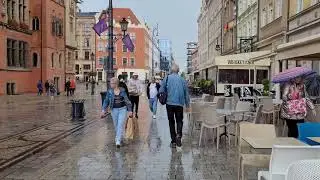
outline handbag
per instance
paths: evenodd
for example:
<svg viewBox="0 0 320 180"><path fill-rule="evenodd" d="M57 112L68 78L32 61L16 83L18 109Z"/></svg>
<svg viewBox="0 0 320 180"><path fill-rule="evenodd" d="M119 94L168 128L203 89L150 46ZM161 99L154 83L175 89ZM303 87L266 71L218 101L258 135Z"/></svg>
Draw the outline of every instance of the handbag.
<svg viewBox="0 0 320 180"><path fill-rule="evenodd" d="M287 101L287 105L288 105L287 109L287 113L290 115L304 114L303 115L305 116L307 114L307 110L306 99L304 98L299 98L301 99L296 99Z"/></svg>
<svg viewBox="0 0 320 180"><path fill-rule="evenodd" d="M126 139L131 140L134 138L134 125L133 118L131 117L129 117L127 121L125 135Z"/></svg>
<svg viewBox="0 0 320 180"><path fill-rule="evenodd" d="M167 87L168 77L167 75L166 82L164 89L164 92L159 93L158 97L159 101L162 105L165 105L167 102Z"/></svg>

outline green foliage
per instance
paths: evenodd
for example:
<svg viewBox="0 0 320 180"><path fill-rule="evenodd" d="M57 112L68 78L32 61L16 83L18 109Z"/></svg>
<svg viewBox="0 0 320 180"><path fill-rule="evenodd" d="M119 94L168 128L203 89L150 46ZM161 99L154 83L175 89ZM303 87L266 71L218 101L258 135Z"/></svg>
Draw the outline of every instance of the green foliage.
<svg viewBox="0 0 320 180"><path fill-rule="evenodd" d="M270 80L266 79L265 78L262 82L263 86L263 95L265 96L269 96L270 92L269 94L270 88Z"/></svg>

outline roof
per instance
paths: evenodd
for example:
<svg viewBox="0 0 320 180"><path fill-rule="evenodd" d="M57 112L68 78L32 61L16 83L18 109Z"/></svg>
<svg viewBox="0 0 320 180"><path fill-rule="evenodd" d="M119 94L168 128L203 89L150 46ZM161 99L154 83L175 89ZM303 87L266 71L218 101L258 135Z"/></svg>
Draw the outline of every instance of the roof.
<svg viewBox="0 0 320 180"><path fill-rule="evenodd" d="M122 21L123 18L130 19L131 23L137 25L141 24L137 17L136 16L130 8L113 8L113 17L116 22L118 22ZM100 12L100 17L101 15L101 14L106 12L106 10L102 10L104 11Z"/></svg>

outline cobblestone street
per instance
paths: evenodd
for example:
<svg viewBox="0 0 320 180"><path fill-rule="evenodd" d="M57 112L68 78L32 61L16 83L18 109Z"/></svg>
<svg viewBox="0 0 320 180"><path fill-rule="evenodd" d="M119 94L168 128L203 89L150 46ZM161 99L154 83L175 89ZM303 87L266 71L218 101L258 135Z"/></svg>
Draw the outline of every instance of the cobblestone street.
<svg viewBox="0 0 320 180"><path fill-rule="evenodd" d="M192 138L188 134L188 124L185 119L184 128L183 149L181 153L170 148L170 134L164 106L158 108L157 120L152 119L145 96L141 97L137 136L133 142L128 142L119 150L115 149L113 127L111 119L100 119L99 115L101 103L100 95L91 96L82 86L81 93L76 96L86 98L86 122L75 122L70 120L70 109L67 97L61 96L51 100L46 97L39 97L30 95L6 97L1 97L1 102L0 129L1 136L0 145L1 164L18 157L38 147L57 139L43 148L37 153L20 160L13 165L0 171L0 179L54 179L58 180L67 179L79 179L83 180L92 179L135 179L139 180L144 179L148 180L153 179L190 179L233 180L237 178L238 157L234 145L230 149L225 147L225 142L217 152L212 141L199 148L198 143L199 132L195 133ZM257 169L249 168L249 179L256 179ZM98 88L103 88L101 84Z"/></svg>

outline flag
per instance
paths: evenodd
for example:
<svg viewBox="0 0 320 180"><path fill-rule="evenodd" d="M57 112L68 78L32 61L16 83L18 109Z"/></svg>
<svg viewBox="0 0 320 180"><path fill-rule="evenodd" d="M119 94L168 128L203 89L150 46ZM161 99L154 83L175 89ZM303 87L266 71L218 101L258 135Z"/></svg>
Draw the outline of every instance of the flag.
<svg viewBox="0 0 320 180"><path fill-rule="evenodd" d="M127 36L126 34L122 40L125 45L130 52L133 52L135 47L134 46L134 45L131 39L129 34L127 34Z"/></svg>
<svg viewBox="0 0 320 180"><path fill-rule="evenodd" d="M94 26L93 28L97 35L98 34L100 37L102 33L108 29L107 22L106 24L106 19L100 19L98 23L94 25Z"/></svg>

